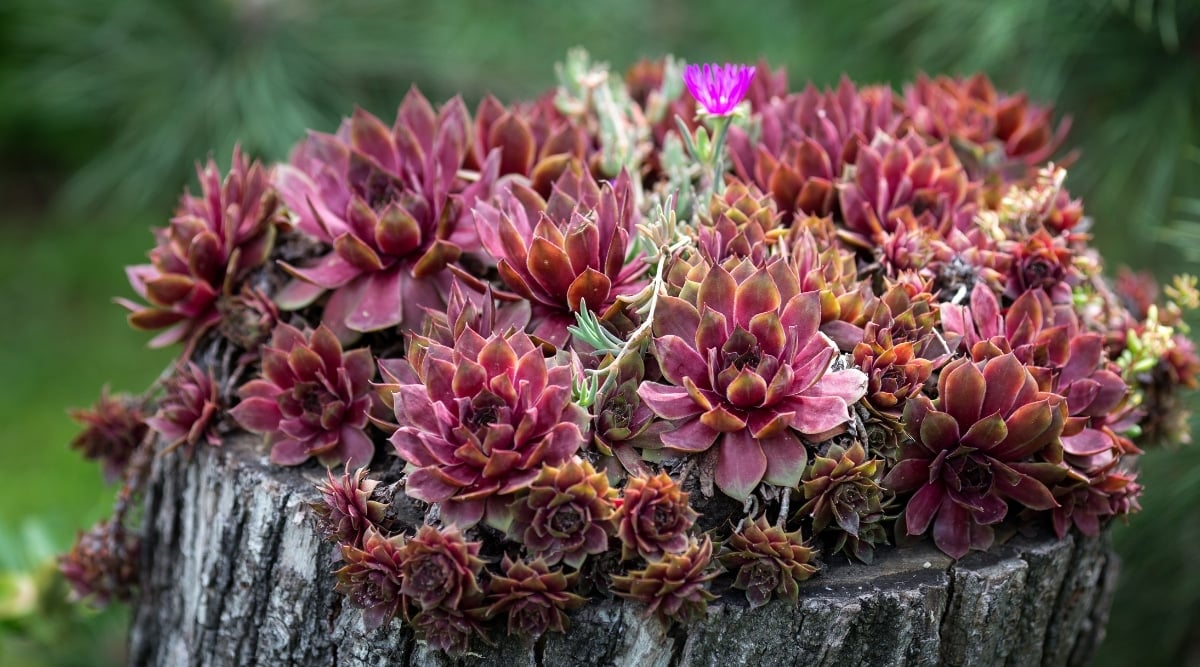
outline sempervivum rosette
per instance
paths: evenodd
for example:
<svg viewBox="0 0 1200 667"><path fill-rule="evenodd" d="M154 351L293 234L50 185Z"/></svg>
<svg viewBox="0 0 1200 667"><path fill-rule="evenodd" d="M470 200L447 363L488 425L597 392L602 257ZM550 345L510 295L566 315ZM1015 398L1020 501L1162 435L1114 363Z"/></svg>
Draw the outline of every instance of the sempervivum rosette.
<svg viewBox="0 0 1200 667"><path fill-rule="evenodd" d="M581 607L586 599L569 591L577 578L577 574L564 575L561 570L551 570L545 561L540 559L529 562L511 560L506 554L501 563L502 575L493 575L489 582L487 616L492 617L503 613L507 618L507 631L509 635L517 635L528 641L535 641L547 631L565 632L569 622L564 611Z"/></svg>
<svg viewBox="0 0 1200 667"><path fill-rule="evenodd" d="M280 165L275 179L281 195L303 231L333 248L312 266L286 267L301 281L290 284L277 299L289 309L307 305L327 290L332 292L324 308L323 322L345 340L356 334L398 326L419 327L426 308L441 309L448 294L450 275L444 269L465 251L475 250L479 242L469 218L477 194L486 193L494 179L498 158L481 168L478 180L465 180L458 174L470 149L470 116L460 99L451 100L436 114L425 98L414 90L403 100L394 127L359 109L333 136L314 132L294 151L290 165Z"/></svg>
<svg viewBox="0 0 1200 667"><path fill-rule="evenodd" d="M748 133L735 126L730 130L729 143L736 172L743 181L756 183L762 189L771 193L786 221L799 214L827 215L832 212L837 200L835 185L846 167L855 163L859 146L870 142L879 130L888 133L895 131L901 120L894 107L892 90L882 87L869 87L859 90L848 78L843 78L835 90L819 91L810 85L803 91L772 100L756 109L762 128L755 146Z"/></svg>
<svg viewBox="0 0 1200 667"><path fill-rule="evenodd" d="M618 534L622 543L622 558L626 560L639 556L648 559L660 557L665 553L679 553L688 546L688 532L698 516L688 503L689 494L683 491L671 477L664 472L652 477L631 476L622 493L622 503L616 518L618 523Z"/></svg>
<svg viewBox="0 0 1200 667"><path fill-rule="evenodd" d="M656 322L655 354L667 383L644 382L638 395L659 417L677 422L677 429L662 434L663 446L687 454L715 451L715 482L725 494L743 501L761 481L790 488L799 484L808 457L800 435L819 437L850 420L849 406L864 396L868 379L859 369L829 370L837 349L818 329L821 321L821 302L817 292L800 293L797 280L782 261L761 269L746 261L729 270L713 266L698 288L696 304L672 296L660 299L661 319Z"/></svg>
<svg viewBox="0 0 1200 667"><path fill-rule="evenodd" d="M541 350L525 333L495 334L486 340L469 328L460 335L453 349L421 338L410 350L409 361L420 382L400 385L394 394L395 413L401 426L390 438L400 456L412 466L406 489L409 494L424 501L441 503L442 519L466 527L476 523L487 514L489 522L502 527L508 523L510 495L529 486L544 465L562 466L586 441L580 427L587 424L587 413L571 402L572 371L568 365L549 365Z"/></svg>
<svg viewBox="0 0 1200 667"><path fill-rule="evenodd" d="M589 462L574 457L561 467L545 465L536 479L532 481L524 498L517 500L512 534L531 551L552 566L561 562L578 569L589 555L602 553L608 549L608 537L613 531L614 499L617 491L610 489L606 473L596 471Z"/></svg>
<svg viewBox="0 0 1200 667"><path fill-rule="evenodd" d="M327 481L317 486L321 500L310 504L316 517L319 530L327 540L359 546L367 533L384 522L387 507L384 503L369 499L380 482L366 478L367 468L361 468L353 473L348 471L338 479L329 470Z"/></svg>
<svg viewBox="0 0 1200 667"><path fill-rule="evenodd" d="M879 241L885 232L892 232L907 217L921 218L920 227L944 234L953 229L968 229L978 206L979 189L977 185L969 181L951 146L946 143L931 145L911 131L898 139L880 132L868 144L860 147L854 171L838 184L840 201L845 226L851 231L868 239Z"/></svg>
<svg viewBox="0 0 1200 667"><path fill-rule="evenodd" d="M629 571L626 575L612 576L613 591L620 597L646 604L646 616L655 615L664 620L694 621L702 618L707 609L707 603L717 597L708 590L709 582L719 574L718 568L712 567L712 541L707 537L702 541L692 540L678 553L666 553L662 558L650 561L645 569Z"/></svg>
<svg viewBox="0 0 1200 667"><path fill-rule="evenodd" d="M976 363L964 358L951 363L940 374L936 402L922 396L908 401L903 419L912 441L903 448L901 458L884 479L885 486L899 493L913 493L906 506L903 526L909 535L923 535L932 525L934 542L946 554L959 559L972 548L987 549L994 539L992 526L1007 517L1010 502L1035 510L1048 510L1058 505L1047 486L1063 478L1061 434L1066 421L1066 402L1061 396L1041 391L1031 372L1011 353Z"/></svg>
<svg viewBox="0 0 1200 667"><path fill-rule="evenodd" d="M773 595L794 605L798 602L799 582L808 579L819 569L812 563L813 550L806 546L800 531L787 532L779 527L770 525L762 516L732 534L719 556L721 563L737 572L734 587L744 591L752 609L767 603Z"/></svg>
<svg viewBox="0 0 1200 667"><path fill-rule="evenodd" d="M123 299L116 300L131 311L129 321L135 327L148 330L167 329L151 341L151 347L162 347L178 342L190 343L222 319L216 305L221 294L229 294L250 270L266 262L274 240L279 211L278 200L271 187L270 172L257 162L249 163L239 149L235 147L231 169L223 181L214 161L197 170L202 190L200 197L185 193L168 227L154 230L157 246L149 253L151 264L127 267L131 287L151 305L145 306Z"/></svg>
<svg viewBox="0 0 1200 667"><path fill-rule="evenodd" d="M1050 158L1063 142L1071 122L1063 121L1055 129L1050 109L1030 104L1024 94L1011 95L998 92L986 75L978 74L967 79L939 77L933 80L921 74L915 83L905 87L904 94L906 113L917 130L936 139L954 139L962 143L969 143L979 154L978 167L999 163L1002 168L1007 161L1018 165L1017 176ZM1005 160L986 159L996 154L1002 156Z"/></svg>
<svg viewBox="0 0 1200 667"><path fill-rule="evenodd" d="M111 394L106 386L95 404L91 409L74 409L69 411L70 417L85 427L70 443L71 448L79 450L85 459L101 462L105 477L110 482L118 479L149 430L144 411L143 401L127 394Z"/></svg>
<svg viewBox="0 0 1200 667"><path fill-rule="evenodd" d="M1103 335L1080 331L1078 319L1071 307L1053 304L1048 294L1039 288L1026 292L1003 312L993 292L981 284L972 292L969 306L942 304L942 315L946 331L954 336L977 359L1010 351L1031 369L1045 389L1056 392L1065 398L1069 417L1061 439L1068 463L1081 468L1102 467L1111 459L1110 450L1130 449L1130 445L1107 425L1105 418L1117 410L1129 389L1105 357Z"/></svg>
<svg viewBox="0 0 1200 667"><path fill-rule="evenodd" d="M192 362L177 365L174 373L165 382L165 394L155 415L146 420L146 424L169 441L171 448L185 444L192 449L202 439L212 446L219 446L222 440L216 432L215 421L221 410L221 403L217 385L210 370L201 368Z"/></svg>
<svg viewBox="0 0 1200 667"><path fill-rule="evenodd" d="M332 331L323 326L307 334L288 324L279 324L273 334L271 343L262 347L262 377L246 383L239 391L242 400L230 413L247 430L266 435L273 463L296 466L314 456L328 466L344 463L353 468L369 464L375 448L364 430L368 420L367 412L370 405L370 382L375 372L375 363L368 348L345 352Z"/></svg>
<svg viewBox="0 0 1200 667"><path fill-rule="evenodd" d="M492 96L488 95L481 100L475 115L475 133L473 149L467 160L475 167L483 166L493 149L499 152L499 173L501 177L513 174L529 178L531 187L543 197L550 196L552 185L574 159L586 164L588 155L592 150L591 139L582 127L566 117L555 107L552 97L547 95L530 104L519 104L507 108Z"/></svg>
<svg viewBox="0 0 1200 667"><path fill-rule="evenodd" d="M336 572L337 583L334 589L346 595L354 606L363 609L364 626L369 630L386 625L402 610L403 598L401 592L405 539L400 535L387 537L372 526L368 526L360 541L341 545L341 557L346 564Z"/></svg>
<svg viewBox="0 0 1200 667"><path fill-rule="evenodd" d="M532 304L532 334L561 348L568 340L567 326L575 323L574 314L585 304L592 312L601 312L613 305L618 296L632 294L641 289L642 260L626 261L639 218L634 204L631 179L624 173L614 182L600 185L574 162L556 182L548 201L529 188L516 184L498 195L498 207L481 201L475 211L480 239L490 254L498 260L498 271L505 284Z"/></svg>

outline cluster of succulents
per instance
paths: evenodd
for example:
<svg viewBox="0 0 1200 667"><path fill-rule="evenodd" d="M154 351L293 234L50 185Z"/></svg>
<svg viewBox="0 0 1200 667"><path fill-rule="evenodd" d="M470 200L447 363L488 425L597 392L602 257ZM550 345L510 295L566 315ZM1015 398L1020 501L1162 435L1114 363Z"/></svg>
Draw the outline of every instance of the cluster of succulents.
<svg viewBox="0 0 1200 667"><path fill-rule="evenodd" d="M263 435L263 454L279 465L333 468L313 504L316 525L340 555L336 586L375 628L400 618L441 650L461 652L501 631L529 640L568 628L571 610L606 594L632 600L665 621L695 619L721 591L739 590L755 608L776 599L796 604L803 582L837 559L863 561L924 536L955 560L1023 531L1098 533L1106 523L1138 509L1136 455L1149 443L1183 439L1178 393L1197 386L1200 367L1182 312L1200 305L1195 279L1177 279L1162 302L1145 278L1126 273L1110 289L1088 236L1089 221L1053 163L1064 136L1048 110L995 90L985 78L921 80L902 92L843 81L835 89L788 92L785 74L765 66L680 67L676 61L638 64L624 79L574 53L554 94L509 108L488 96L473 115L458 98L436 108L414 90L405 97L391 125L359 109L333 134L311 133L285 163L265 168L238 155L223 183L212 164L201 171L202 196L187 195L144 266L130 270L130 281L150 306L130 305L135 327L169 329L155 343L184 342L182 362L143 400L107 397L80 417L89 427L75 444L117 474L141 450L217 445L235 427ZM90 534L63 567L94 590L115 549ZM387 510L397 498L425 513L421 525L406 524ZM79 559L94 551L109 560L85 567Z"/></svg>

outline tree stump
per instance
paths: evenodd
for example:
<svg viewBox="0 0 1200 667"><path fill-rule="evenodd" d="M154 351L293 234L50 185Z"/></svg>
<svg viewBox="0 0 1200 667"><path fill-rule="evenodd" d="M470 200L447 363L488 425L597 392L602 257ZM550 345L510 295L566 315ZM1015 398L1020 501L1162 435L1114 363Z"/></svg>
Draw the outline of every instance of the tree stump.
<svg viewBox="0 0 1200 667"><path fill-rule="evenodd" d="M874 565L831 564L801 586L799 606L774 601L756 610L749 609L741 592L732 589L712 604L703 622L668 627L653 618L643 618L641 606L620 601L592 602L572 616L567 635L549 633L533 647L500 636L494 648L475 642L478 653L454 660L422 644L399 622L373 632L364 631L360 612L333 591L336 550L315 533L307 503L316 499L317 466L288 469L270 465L256 437L235 436L220 449L202 447L191 461L179 455L157 456L146 487L141 590L135 605L130 640L130 660L133 665L494 665L498 666L851 665L1085 665L1103 636L1118 564L1108 538L1016 538L986 554L973 554L955 563L929 545L881 551Z"/></svg>

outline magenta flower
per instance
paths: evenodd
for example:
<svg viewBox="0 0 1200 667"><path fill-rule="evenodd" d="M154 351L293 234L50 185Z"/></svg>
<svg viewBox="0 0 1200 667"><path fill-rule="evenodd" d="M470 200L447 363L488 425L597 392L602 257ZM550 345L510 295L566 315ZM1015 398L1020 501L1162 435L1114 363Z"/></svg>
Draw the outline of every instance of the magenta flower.
<svg viewBox="0 0 1200 667"><path fill-rule="evenodd" d="M728 115L746 95L756 70L751 66L727 63L723 65L712 64L698 65L688 65L685 69L683 77L690 92L695 99L709 114L721 116Z"/></svg>

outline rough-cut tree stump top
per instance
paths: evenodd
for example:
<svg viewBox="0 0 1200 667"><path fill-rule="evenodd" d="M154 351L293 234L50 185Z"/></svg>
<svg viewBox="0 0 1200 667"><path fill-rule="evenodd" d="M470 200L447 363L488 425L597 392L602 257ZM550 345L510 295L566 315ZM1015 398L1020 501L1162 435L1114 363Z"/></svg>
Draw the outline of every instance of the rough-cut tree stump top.
<svg viewBox="0 0 1200 667"><path fill-rule="evenodd" d="M333 591L336 551L316 535L307 504L318 497L313 485L322 475L314 465L290 470L269 465L256 438L234 437L222 449L202 448L191 462L178 455L157 457L146 492L143 553L143 587L136 603L130 639L132 665L490 665L513 667L528 665L655 665L1074 665L1087 663L1103 633L1117 566L1108 539L1016 539L985 554L972 554L956 564L930 546L884 550L874 565L833 564L802 585L798 607L777 601L751 611L737 590L711 604L705 621L668 628L633 603L593 601L572 616L568 634L549 633L534 647L501 637L494 648L475 642L478 653L455 661L419 643L399 621L374 632L364 631L360 612Z"/></svg>

